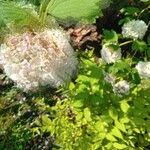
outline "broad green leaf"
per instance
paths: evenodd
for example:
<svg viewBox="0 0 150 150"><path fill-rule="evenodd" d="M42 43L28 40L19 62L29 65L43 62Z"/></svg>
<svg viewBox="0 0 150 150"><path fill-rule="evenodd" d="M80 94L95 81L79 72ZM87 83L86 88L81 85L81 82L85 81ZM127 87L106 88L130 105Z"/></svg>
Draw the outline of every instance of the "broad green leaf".
<svg viewBox="0 0 150 150"><path fill-rule="evenodd" d="M0 1L0 22L3 22L7 24L8 23L12 23L18 27L21 28L25 26L33 27L37 26L36 27L40 25L39 20L37 16L33 15L31 10L26 8L22 8L21 6L17 6L17 3L13 2Z"/></svg>
<svg viewBox="0 0 150 150"><path fill-rule="evenodd" d="M103 32L104 36L104 39L108 42L116 42L117 44L118 40L118 36L117 33L113 30L104 30Z"/></svg>
<svg viewBox="0 0 150 150"><path fill-rule="evenodd" d="M101 11L99 11L103 8L106 8L107 5L108 7L111 1L109 0L104 0L106 1L100 0L88 0L90 1L84 0L53 0L49 6L48 11L49 14L53 16L57 19L69 21L79 21L90 22L94 22L96 17L102 15Z"/></svg>
<svg viewBox="0 0 150 150"><path fill-rule="evenodd" d="M123 144L115 143L113 143L113 146L118 149L123 149L127 148L127 145Z"/></svg>
<svg viewBox="0 0 150 150"><path fill-rule="evenodd" d="M130 108L129 104L125 101L121 101L121 102L120 106L122 111L125 113L127 113L129 108Z"/></svg>
<svg viewBox="0 0 150 150"><path fill-rule="evenodd" d="M123 139L123 137L120 131L117 127L114 127L111 132L111 134L118 138Z"/></svg>

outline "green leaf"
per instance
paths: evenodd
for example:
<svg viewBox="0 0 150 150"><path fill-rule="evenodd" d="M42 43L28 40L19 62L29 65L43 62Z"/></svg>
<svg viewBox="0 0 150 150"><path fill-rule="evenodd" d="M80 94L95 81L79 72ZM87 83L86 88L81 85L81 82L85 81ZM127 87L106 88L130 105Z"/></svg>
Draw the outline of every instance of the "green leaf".
<svg viewBox="0 0 150 150"><path fill-rule="evenodd" d="M57 19L60 20L64 20L68 22L69 21L82 21L90 23L92 22L92 23L94 22L96 17L102 15L100 9L104 8L109 5L111 1L109 0L104 0L106 1L100 0L89 0L87 3L87 0L55 0L50 4L49 8L48 13L53 16Z"/></svg>
<svg viewBox="0 0 150 150"><path fill-rule="evenodd" d="M131 74L130 72L131 80L132 82L136 84L139 84L141 81L141 79L136 69L132 69Z"/></svg>
<svg viewBox="0 0 150 150"><path fill-rule="evenodd" d="M38 17L34 15L31 13L30 12L32 11L26 8L21 8L21 6L17 6L17 3L12 2L0 1L0 22L3 22L7 24L8 23L12 23L16 25L17 27L21 28L25 26L33 27L37 26L36 27L40 24L39 21Z"/></svg>
<svg viewBox="0 0 150 150"><path fill-rule="evenodd" d="M120 121L115 121L115 126L120 130L124 132L126 132L126 129L124 124L119 122Z"/></svg>
<svg viewBox="0 0 150 150"><path fill-rule="evenodd" d="M123 139L123 137L120 131L117 127L114 127L111 132L111 134L118 138Z"/></svg>
<svg viewBox="0 0 150 150"><path fill-rule="evenodd" d="M83 107L83 100L75 100L72 105L77 108Z"/></svg>
<svg viewBox="0 0 150 150"><path fill-rule="evenodd" d="M127 113L129 108L130 108L130 105L125 101L121 101L121 102L120 106L122 111L125 113Z"/></svg>
<svg viewBox="0 0 150 150"><path fill-rule="evenodd" d="M104 30L103 32L104 36L104 39L108 42L116 42L117 44L118 40L118 36L117 33L113 30Z"/></svg>
<svg viewBox="0 0 150 150"><path fill-rule="evenodd" d="M117 141L115 137L109 133L106 135L106 139L113 142L116 141Z"/></svg>
<svg viewBox="0 0 150 150"><path fill-rule="evenodd" d="M85 108L84 111L84 116L86 120L87 121L91 121L92 120L91 117L91 113L89 109L90 108Z"/></svg>
<svg viewBox="0 0 150 150"><path fill-rule="evenodd" d="M128 147L125 145L125 144L113 143L113 146L118 149L124 149Z"/></svg>
<svg viewBox="0 0 150 150"><path fill-rule="evenodd" d="M113 120L117 120L118 118L118 114L115 108L113 107L112 106L109 110L109 115Z"/></svg>
<svg viewBox="0 0 150 150"><path fill-rule="evenodd" d="M135 15L140 12L140 9L136 7L132 7L134 6L125 8L125 15L132 15L130 16Z"/></svg>
<svg viewBox="0 0 150 150"><path fill-rule="evenodd" d="M51 120L49 119L47 115L42 115L41 117L42 123L43 125L48 126L52 124Z"/></svg>
<svg viewBox="0 0 150 150"><path fill-rule="evenodd" d="M69 90L71 90L72 91L75 87L74 83L72 81L69 85Z"/></svg>
<svg viewBox="0 0 150 150"><path fill-rule="evenodd" d="M137 40L135 41L134 41L132 45L132 49L135 50L142 52L146 51L147 50L147 46L146 42L138 40Z"/></svg>
<svg viewBox="0 0 150 150"><path fill-rule="evenodd" d="M124 123L128 123L130 121L129 118L125 117L123 118L122 119L121 117L120 122L124 124Z"/></svg>

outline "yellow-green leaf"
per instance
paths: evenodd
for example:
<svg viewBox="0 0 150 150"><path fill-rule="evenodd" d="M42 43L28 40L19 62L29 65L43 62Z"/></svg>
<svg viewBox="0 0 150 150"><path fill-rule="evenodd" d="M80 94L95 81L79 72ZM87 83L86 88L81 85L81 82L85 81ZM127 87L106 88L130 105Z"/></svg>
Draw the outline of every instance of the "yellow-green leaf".
<svg viewBox="0 0 150 150"><path fill-rule="evenodd" d="M108 140L113 142L116 141L117 141L115 137L109 133L106 135L106 139L108 139Z"/></svg>
<svg viewBox="0 0 150 150"><path fill-rule="evenodd" d="M130 108L130 105L126 102L128 101L121 101L121 102L120 106L122 111L125 113L127 113L129 108Z"/></svg>
<svg viewBox="0 0 150 150"><path fill-rule="evenodd" d="M128 147L125 145L125 144L113 143L113 146L118 149L124 149Z"/></svg>
<svg viewBox="0 0 150 150"><path fill-rule="evenodd" d="M86 120L87 121L91 121L92 120L91 117L91 113L89 108L85 108L84 111L84 116Z"/></svg>
<svg viewBox="0 0 150 150"><path fill-rule="evenodd" d="M111 134L118 138L123 139L122 133L120 131L117 127L114 127L111 132Z"/></svg>
<svg viewBox="0 0 150 150"><path fill-rule="evenodd" d="M126 132L126 129L124 124L119 122L119 121L116 120L115 122L115 126L120 130L124 132Z"/></svg>

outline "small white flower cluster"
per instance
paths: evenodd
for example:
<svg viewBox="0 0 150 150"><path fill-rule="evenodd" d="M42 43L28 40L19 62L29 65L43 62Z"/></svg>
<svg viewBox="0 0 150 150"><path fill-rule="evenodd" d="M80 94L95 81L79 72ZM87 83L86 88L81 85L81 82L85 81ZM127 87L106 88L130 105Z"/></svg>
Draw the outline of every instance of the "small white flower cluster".
<svg viewBox="0 0 150 150"><path fill-rule="evenodd" d="M129 93L130 88L130 84L125 80L122 80L113 85L113 89L114 93L115 93L120 97L122 97L122 95L128 95Z"/></svg>
<svg viewBox="0 0 150 150"><path fill-rule="evenodd" d="M114 76L111 74L104 72L103 71L104 75L104 80L112 85L114 84L116 79L115 76Z"/></svg>
<svg viewBox="0 0 150 150"><path fill-rule="evenodd" d="M75 74L77 67L78 62L74 54L74 51L71 46L63 31L59 29L46 29L41 32L27 32L20 35L12 35L5 39L5 43L1 45L0 50L0 64L2 65L5 72L7 76L15 82L17 86L25 91L36 91L40 86L44 86L49 85L53 87L57 87L61 85L66 83Z"/></svg>
<svg viewBox="0 0 150 150"><path fill-rule="evenodd" d="M129 22L124 24L122 28L122 31L123 37L128 38L134 39L134 40L138 39L142 39L144 36L146 32L148 27L144 21L140 20L133 20Z"/></svg>
<svg viewBox="0 0 150 150"><path fill-rule="evenodd" d="M123 80L116 82L116 77L114 75L104 72L104 77L105 81L111 84L113 88L113 92L119 96L120 97L122 97L124 95L128 95L130 90L130 84L125 80Z"/></svg>
<svg viewBox="0 0 150 150"><path fill-rule="evenodd" d="M101 50L101 56L104 61L109 64L109 63L113 63L120 59L121 59L121 49L115 50L112 48L108 46L110 45L104 44Z"/></svg>
<svg viewBox="0 0 150 150"><path fill-rule="evenodd" d="M144 79L150 78L150 62L144 62L140 61L136 66L135 68L136 68L141 78L146 78Z"/></svg>

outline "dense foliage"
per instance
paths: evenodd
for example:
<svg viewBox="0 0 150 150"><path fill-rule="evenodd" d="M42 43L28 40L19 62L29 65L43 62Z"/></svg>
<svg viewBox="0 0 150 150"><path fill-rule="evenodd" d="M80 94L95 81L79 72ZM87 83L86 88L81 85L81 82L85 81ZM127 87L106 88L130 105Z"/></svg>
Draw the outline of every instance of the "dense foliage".
<svg viewBox="0 0 150 150"><path fill-rule="evenodd" d="M0 33L1 51L4 44L8 45L9 41L5 43L8 34L15 36L19 34L23 35L31 32L35 37L35 33L41 32L45 28L50 30L59 28L59 23L64 26L94 23L97 25L100 20L104 21L103 28L98 31L101 37L101 42L98 43L100 47L97 51L93 46L84 51L81 49L76 50L79 63L78 68L78 72L71 82L55 89L47 84L42 88L35 92L24 92L16 87L16 83L12 81L11 74L6 77L4 66L0 62L0 84L1 88L0 95L0 150L54 150L58 149L63 150L120 150L150 150L150 34L149 30L150 20L150 0L138 0L124 1L115 0L111 1L93 0L88 1L70 0L24 0L24 3L20 3L20 0L14 0L10 1L0 0ZM67 71L64 66L60 67L57 72L53 65L53 73L66 75L63 71ZM4 49L0 52L1 56L6 57ZM116 16L117 19L112 24L111 19ZM70 55L66 55L67 59L71 62ZM22 62L23 57L20 54L19 58ZM51 80L58 80L54 76ZM48 52L46 47L43 52ZM12 48L12 52L17 49ZM28 73L25 78L29 78ZM16 61L11 59L12 63ZM43 80L47 83L49 80ZM50 73L50 68L47 73Z"/></svg>

